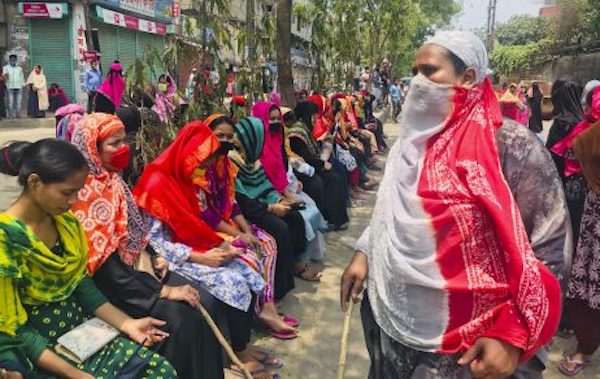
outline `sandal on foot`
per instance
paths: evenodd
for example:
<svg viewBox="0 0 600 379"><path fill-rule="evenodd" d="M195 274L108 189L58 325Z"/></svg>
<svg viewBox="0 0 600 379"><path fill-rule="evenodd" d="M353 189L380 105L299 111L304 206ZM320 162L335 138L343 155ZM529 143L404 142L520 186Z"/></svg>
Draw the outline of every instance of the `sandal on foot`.
<svg viewBox="0 0 600 379"><path fill-rule="evenodd" d="M283 368L284 364L282 359L274 356L265 350L264 350L255 346L254 345L253 349L255 353L258 353L262 356L259 358L254 354L254 358L260 363L268 370L275 370Z"/></svg>
<svg viewBox="0 0 600 379"><path fill-rule="evenodd" d="M583 368L589 363L584 361L574 360L569 356L568 356L560 362L558 366L559 371L563 374L567 376L572 377L580 374Z"/></svg>
<svg viewBox="0 0 600 379"><path fill-rule="evenodd" d="M296 331L282 332L278 332L272 329L268 329L267 332L269 334L273 337L280 340L289 340L294 339L298 337L298 335Z"/></svg>
<svg viewBox="0 0 600 379"><path fill-rule="evenodd" d="M236 376L237 377L246 378L246 377L240 368L236 366L232 365L229 369L232 375ZM263 368L259 368L252 371L249 371L252 376L253 377L254 377L261 374L267 373L267 370L264 366Z"/></svg>
<svg viewBox="0 0 600 379"><path fill-rule="evenodd" d="M295 316L287 314L279 313L283 320L288 326L296 328L297 327L300 325L300 320L295 317Z"/></svg>
<svg viewBox="0 0 600 379"><path fill-rule="evenodd" d="M320 271L309 268L307 264L303 268L295 271L295 276L303 280L310 282L319 282L322 274Z"/></svg>

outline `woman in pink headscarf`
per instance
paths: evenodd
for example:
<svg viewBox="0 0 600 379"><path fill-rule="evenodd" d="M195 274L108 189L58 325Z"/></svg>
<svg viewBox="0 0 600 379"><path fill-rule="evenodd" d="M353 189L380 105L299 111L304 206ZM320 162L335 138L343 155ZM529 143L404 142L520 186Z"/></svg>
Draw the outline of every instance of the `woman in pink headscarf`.
<svg viewBox="0 0 600 379"><path fill-rule="evenodd" d="M264 146L260 161L270 181L279 194L289 203L296 203L300 201L288 190L289 182L287 176L286 163L287 157L285 157L283 151L284 141L282 117L280 109L277 105L269 102L257 102L252 109L252 116L256 117L262 120L265 131L265 139Z"/></svg>
<svg viewBox="0 0 600 379"><path fill-rule="evenodd" d="M117 110L121 107L121 102L122 96L125 90L125 80L122 73L123 68L119 61L115 60L113 64L111 64L109 73L104 81L98 89L98 92L102 94L106 97L111 100Z"/></svg>
<svg viewBox="0 0 600 379"><path fill-rule="evenodd" d="M177 105L180 105L184 102L176 95L177 88L176 84L172 77L168 74L164 74L159 77L154 102L152 109L159 117L162 122L165 123L174 115L177 109Z"/></svg>

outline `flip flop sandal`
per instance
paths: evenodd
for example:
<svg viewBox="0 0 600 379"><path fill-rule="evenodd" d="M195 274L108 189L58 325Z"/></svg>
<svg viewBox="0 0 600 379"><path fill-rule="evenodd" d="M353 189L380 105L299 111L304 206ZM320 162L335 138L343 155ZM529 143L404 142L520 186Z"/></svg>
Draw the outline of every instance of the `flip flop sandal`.
<svg viewBox="0 0 600 379"><path fill-rule="evenodd" d="M560 362L558 366L559 371L563 374L567 376L572 377L577 375L581 373L583 368L589 363L584 361L578 361L572 360L571 356L568 356Z"/></svg>
<svg viewBox="0 0 600 379"><path fill-rule="evenodd" d="M260 363L268 370L275 370L283 368L284 364L282 359L274 356L265 350L255 346L253 348L255 352L262 354L262 358L258 358L254 357Z"/></svg>
<svg viewBox="0 0 600 379"><path fill-rule="evenodd" d="M319 272L316 272L312 277L307 275L310 269L307 264L300 270L296 271L294 275L299 278L306 281L311 282L320 282L321 274L323 273Z"/></svg>
<svg viewBox="0 0 600 379"><path fill-rule="evenodd" d="M297 332L293 331L287 332L277 332L271 329L267 329L267 333L276 338L280 340L289 340L293 339L298 338L298 336Z"/></svg>
<svg viewBox="0 0 600 379"><path fill-rule="evenodd" d="M231 373L231 374L237 377L245 378L245 376L241 370L236 366L232 366L228 369ZM251 371L250 372L250 373L253 377L261 374L266 373L269 371L265 367Z"/></svg>
<svg viewBox="0 0 600 379"><path fill-rule="evenodd" d="M282 316L283 321L289 326L296 328L297 327L300 325L300 320L295 317L295 316L287 314L279 313L280 316Z"/></svg>

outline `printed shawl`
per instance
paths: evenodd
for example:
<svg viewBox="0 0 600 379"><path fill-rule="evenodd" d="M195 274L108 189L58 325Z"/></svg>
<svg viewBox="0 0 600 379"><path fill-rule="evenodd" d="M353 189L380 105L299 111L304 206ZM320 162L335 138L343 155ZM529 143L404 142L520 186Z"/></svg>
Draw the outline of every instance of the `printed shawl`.
<svg viewBox="0 0 600 379"><path fill-rule="evenodd" d="M317 105L309 101L302 101L297 104L294 111L298 120L288 131L289 138L299 138L306 146L310 153L314 156L320 155L320 146L311 132L314 129L312 123L312 115L318 113L318 109Z"/></svg>
<svg viewBox="0 0 600 379"><path fill-rule="evenodd" d="M235 191L253 199L269 204L277 203L280 199L278 192L274 189L259 159L263 148L265 131L261 120L253 117L242 118L235 126L235 136L239 150L230 152L229 157L239 170L235 180Z"/></svg>
<svg viewBox="0 0 600 379"><path fill-rule="evenodd" d="M14 337L18 328L27 322L27 314L23 305L35 305L62 301L71 295L85 274L87 244L86 236L77 220L72 213L68 212L54 218L60 239L65 249L65 253L62 257L54 254L34 233L26 224L12 216L5 213L0 213L0 284L3 292L0 298L0 331Z"/></svg>
<svg viewBox="0 0 600 379"><path fill-rule="evenodd" d="M392 150L381 185L370 228L367 252L369 259L369 297L377 323L393 338L415 349L447 354L463 351L481 337L497 338L523 350L522 361L527 360L554 336L561 313L561 296L558 282L545 266L535 258L516 204L501 170L495 135L502 122L499 107L489 80L483 75L476 86L469 90L459 87L453 89L452 110L445 120L427 125L438 110L423 108L433 103L430 94L411 86L403 114L403 134ZM469 32L442 32L435 42L451 50L477 72L486 72L487 56L482 42ZM423 109L419 112L413 112L414 107Z"/></svg>
<svg viewBox="0 0 600 379"><path fill-rule="evenodd" d="M82 121L75 131L72 142L83 154L88 164L90 171L84 187L78 194L78 201L73 208L76 217L80 220L89 240L88 265L88 272L92 275L114 252L118 252L121 259L125 264L132 266L137 260L141 250L145 248L148 229L136 204L129 188L122 178L119 172L109 171L104 168L98 149L98 144L111 135L124 129L124 125L117 116L104 113L93 113L84 117Z"/></svg>
<svg viewBox="0 0 600 379"><path fill-rule="evenodd" d="M264 146L260 160L269 179L276 190L281 194L284 192L289 184L287 177L287 172L284 166L283 152L284 138L283 124L281 132L271 133L269 129L269 113L274 108L280 109L272 103L266 102L257 102L252 109L252 116L262 120L264 131ZM280 117L280 122L283 122Z"/></svg>
<svg viewBox="0 0 600 379"><path fill-rule="evenodd" d="M210 129L202 121L193 121L181 129L173 143L150 164L145 169L133 192L139 207L169 227L175 242L182 243L194 249L195 253L201 253L219 245L224 241L200 217L201 212L192 178L195 171L200 165L208 160L219 149L219 142Z"/></svg>
<svg viewBox="0 0 600 379"><path fill-rule="evenodd" d="M527 359L552 338L560 317L560 289L557 281L544 265L535 258L514 199L502 174L495 139L496 130L501 124L500 112L490 83L487 78L484 83L468 91L461 88L454 88L453 112L439 133L425 141L408 138L394 148L395 157L388 165L371 225L371 255L383 255L383 262L390 259L408 271L396 274L403 279L392 286L410 297L412 309L408 310L407 320L418 314L429 319L407 321L405 342L421 349L447 353L463 351L481 337L499 338L525 351L523 360ZM389 301L385 293L390 291L389 285L374 285L385 295L373 294L381 305ZM376 276L387 263L374 263L372 275ZM409 158L411 152L423 152L424 156ZM402 180L417 180L414 186ZM403 122L413 122L408 114ZM403 176L391 175L404 170ZM389 204L401 205L390 208ZM424 283L421 287L413 283Z"/></svg>
<svg viewBox="0 0 600 379"><path fill-rule="evenodd" d="M215 163L205 169L196 169L193 174L193 183L209 195L207 200L211 208L218 213L225 220L230 220L233 212L233 206L235 202L235 179L239 169L228 159L227 155L221 155L216 158ZM225 116L222 114L214 114L205 119L205 124L209 126L214 120Z"/></svg>

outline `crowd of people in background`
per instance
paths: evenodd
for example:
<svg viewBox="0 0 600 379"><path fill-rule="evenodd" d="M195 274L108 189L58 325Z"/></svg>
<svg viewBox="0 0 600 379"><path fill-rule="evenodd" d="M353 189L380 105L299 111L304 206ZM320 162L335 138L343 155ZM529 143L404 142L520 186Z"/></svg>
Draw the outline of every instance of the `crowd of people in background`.
<svg viewBox="0 0 600 379"><path fill-rule="evenodd" d="M214 67L193 70L182 93L170 73L164 72L146 92L127 94L123 66L115 60L104 77L94 61L85 75L88 107L70 103L56 82L48 89L42 66L36 65L26 81L14 55L0 76L0 100L8 96L7 117L19 117L22 89L28 86L28 116L42 118L46 109L56 112L56 139L11 143L0 150L0 172L17 177L23 193L0 217L0 369L21 377L65 376L70 377L223 378L224 367L240 377L246 369L257 379L275 378L285 362L275 353L258 348L251 341L251 328L260 327L273 339L297 339L303 320L280 310L298 279L319 285L320 264L328 255L324 235L348 230L349 210L379 186L373 172L381 171L379 157L391 153L370 226L362 236L342 281L342 307L358 299L368 275L369 286L361 310L366 343L371 357L371 378L409 377L423 371L433 378L458 377L487 370L481 362L495 359L493 370L538 379L547 363L546 347L560 322L559 336L576 336L577 348L558 365L564 376L579 375L600 345L600 184L599 156L600 136L600 81L557 80L551 87L554 120L544 147L537 134L543 130L543 92L538 82L525 87L512 83L495 92L488 76L487 54L481 40L467 32L441 32L426 42L417 54L415 76L410 85L392 76L389 61L360 73L353 92L298 91L295 104L283 104L276 90L259 98L237 94L228 74L222 110L185 122L167 147L150 161L139 163L141 149L135 137L143 124L153 128L187 119L190 97L211 96L220 79ZM122 332L80 362L54 351L60 337L93 316ZM398 143L391 150L376 110L391 104L391 120L402 118L403 129ZM242 367L225 360L221 344L197 308L201 303L224 333ZM451 254L462 250L462 261Z"/></svg>
<svg viewBox="0 0 600 379"><path fill-rule="evenodd" d="M48 82L41 65L35 65L25 81L23 70L17 63L17 56L13 54L9 56L9 63L3 67L0 76L0 119L7 118L21 118L21 113L22 101L24 88L27 88L27 115L31 118L44 118L46 115L46 111L54 112L59 108L69 104L69 100L63 88L58 83L52 83L48 89Z"/></svg>
<svg viewBox="0 0 600 379"><path fill-rule="evenodd" d="M387 138L373 108L374 96L368 92L323 94L316 91L306 94L292 107L283 107L280 94L273 92L264 100L231 95L222 106L227 112L211 114L183 125L170 145L152 161L132 167L139 151L134 137L143 122L155 128L186 116L186 101L168 72L160 76L152 90L131 98L125 92L125 80L122 65L116 60L102 80L94 63L86 76L91 110L74 103L56 108L56 139L11 143L0 152L0 172L16 176L24 191L0 218L0 290L9 296L0 300L0 365L30 378L50 375L80 377L112 377L125 371L137 377L222 378L224 366L239 376L245 368L257 379L273 378L284 363L276 354L256 348L250 340L251 328L257 325L273 338L284 340L297 339L302 320L279 310L298 279L318 284L322 275L318 263L327 258L324 234L341 232L349 228L349 209L378 185L371 172L381 170L377 158L387 152ZM81 364L52 351L59 337L94 315L122 332L124 336L113 339ZM63 101L59 86L52 86L48 95L41 66L29 76L31 113L40 112ZM199 302L218 323L243 367L224 361L222 347L197 308Z"/></svg>

